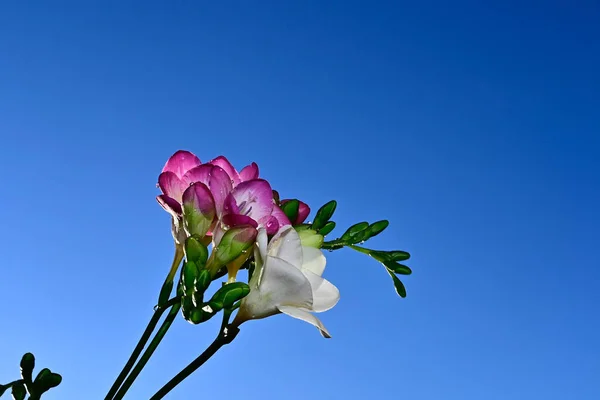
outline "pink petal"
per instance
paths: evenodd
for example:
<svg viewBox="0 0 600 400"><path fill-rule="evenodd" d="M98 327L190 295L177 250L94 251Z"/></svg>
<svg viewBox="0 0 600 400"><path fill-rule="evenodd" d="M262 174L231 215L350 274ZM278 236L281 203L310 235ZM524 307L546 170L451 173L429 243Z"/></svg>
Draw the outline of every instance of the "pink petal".
<svg viewBox="0 0 600 400"><path fill-rule="evenodd" d="M272 190L268 182L262 179L256 179L240 183L232 192L232 196L236 199L236 203L239 208L239 213L250 217L262 225L267 223L271 216L274 206Z"/></svg>
<svg viewBox="0 0 600 400"><path fill-rule="evenodd" d="M190 185L182 195L184 207L192 207L208 219L212 220L215 215L215 206L213 197L209 189L202 183L198 182Z"/></svg>
<svg viewBox="0 0 600 400"><path fill-rule="evenodd" d="M256 179L259 177L259 172L258 165L254 162L249 165L245 167L241 170L239 174L241 182L244 182L249 180Z"/></svg>
<svg viewBox="0 0 600 400"><path fill-rule="evenodd" d="M272 214L277 220L279 224L279 227L287 226L288 225L292 225L287 217L283 212L279 206L275 205L274 205L273 209Z"/></svg>
<svg viewBox="0 0 600 400"><path fill-rule="evenodd" d="M232 185L231 180L228 174L221 168L215 165L212 169L210 174L209 187L212 193L215 203L217 214L219 218L222 216L225 199L232 190Z"/></svg>
<svg viewBox="0 0 600 400"><path fill-rule="evenodd" d="M305 203L301 201L299 201L299 207L298 216L295 222L295 225L300 224L302 224L307 218L310 213L310 207Z"/></svg>
<svg viewBox="0 0 600 400"><path fill-rule="evenodd" d="M272 216L271 215L265 224L264 224L268 235L274 235L279 230L280 226L279 222L276 217Z"/></svg>
<svg viewBox="0 0 600 400"><path fill-rule="evenodd" d="M158 184L163 193L181 203L182 197L184 184L176 175L174 172L167 171L162 173L159 175Z"/></svg>
<svg viewBox="0 0 600 400"><path fill-rule="evenodd" d="M222 223L230 227L234 227L242 225L249 225L255 228L258 228L258 223L250 217L244 215L236 214L228 214L222 217Z"/></svg>
<svg viewBox="0 0 600 400"><path fill-rule="evenodd" d="M171 156L163 168L162 172L172 172L179 178L183 177L186 172L196 166L202 164L199 158L189 151L179 150Z"/></svg>
<svg viewBox="0 0 600 400"><path fill-rule="evenodd" d="M224 202L223 207L223 213L224 215L231 214L239 214L240 210L234 197L232 193L229 193Z"/></svg>
<svg viewBox="0 0 600 400"><path fill-rule="evenodd" d="M182 179L182 180L187 187L192 183L196 182L200 182L208 186L210 178L210 174L214 166L210 164L204 164L195 167L186 172Z"/></svg>
<svg viewBox="0 0 600 400"><path fill-rule="evenodd" d="M228 175L232 181L233 186L239 185L240 181L240 177L237 171L225 156L219 156L208 163L222 168Z"/></svg>
<svg viewBox="0 0 600 400"><path fill-rule="evenodd" d="M173 216L176 217L182 213L182 209L180 203L168 196L163 194L156 197L159 204L168 212Z"/></svg>

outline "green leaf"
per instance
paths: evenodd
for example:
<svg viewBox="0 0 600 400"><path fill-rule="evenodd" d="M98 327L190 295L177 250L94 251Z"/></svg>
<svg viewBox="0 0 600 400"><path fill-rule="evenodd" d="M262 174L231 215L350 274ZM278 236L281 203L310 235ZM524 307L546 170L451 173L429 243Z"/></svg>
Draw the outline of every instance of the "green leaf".
<svg viewBox="0 0 600 400"><path fill-rule="evenodd" d="M318 233L324 236L325 236L330 233L335 229L336 225L337 224L333 221L328 221L318 232Z"/></svg>
<svg viewBox="0 0 600 400"><path fill-rule="evenodd" d="M333 215L335 211L337 204L336 200L332 200L321 207L317 212L314 220L312 224L312 229L317 230L317 231L324 227L325 225L330 219Z"/></svg>
<svg viewBox="0 0 600 400"><path fill-rule="evenodd" d="M341 240L349 244L353 244L358 243L364 240L364 231L370 226L368 222L360 222L353 225L347 229L345 233L341 236Z"/></svg>
<svg viewBox="0 0 600 400"><path fill-rule="evenodd" d="M400 280L391 270L387 269L388 274L392 277L394 285L396 292L400 297L405 298L406 296L406 290L403 284Z"/></svg>
<svg viewBox="0 0 600 400"><path fill-rule="evenodd" d="M224 308L227 309L231 308L234 304L234 303L248 295L250 291L249 287L246 283L240 282L233 282L235 283L226 284L215 293L209 302L209 305L216 311Z"/></svg>
<svg viewBox="0 0 600 400"><path fill-rule="evenodd" d="M11 393L13 397L13 400L24 400L27 394L26 389L24 384L20 382L13 384Z"/></svg>
<svg viewBox="0 0 600 400"><path fill-rule="evenodd" d="M367 239L369 239L379 234L385 230L389 225L389 221L385 220L375 222L368 227L366 235L367 235Z"/></svg>
<svg viewBox="0 0 600 400"><path fill-rule="evenodd" d="M32 381L32 374L35 367L35 356L31 353L27 353L23 355L20 363L21 375L22 379L27 383Z"/></svg>
<svg viewBox="0 0 600 400"><path fill-rule="evenodd" d="M203 244L200 237L195 235L188 238L185 243L185 248L186 260L195 262L200 268L203 268L208 258L208 251L207 247Z"/></svg>
<svg viewBox="0 0 600 400"><path fill-rule="evenodd" d="M6 391L6 390L10 388L10 386L6 385L0 385L0 398Z"/></svg>
<svg viewBox="0 0 600 400"><path fill-rule="evenodd" d="M298 216L299 210L299 202L297 199L293 199L288 201L284 204L281 207L282 210L292 224L296 221Z"/></svg>

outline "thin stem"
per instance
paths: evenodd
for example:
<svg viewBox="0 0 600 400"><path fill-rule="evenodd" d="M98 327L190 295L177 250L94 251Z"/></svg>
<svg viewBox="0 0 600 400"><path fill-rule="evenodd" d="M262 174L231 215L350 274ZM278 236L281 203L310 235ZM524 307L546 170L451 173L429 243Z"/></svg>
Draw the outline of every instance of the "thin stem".
<svg viewBox="0 0 600 400"><path fill-rule="evenodd" d="M174 388L193 373L217 352L220 348L226 344L223 338L219 335L202 354L189 364L158 391L149 400L158 400L163 398Z"/></svg>
<svg viewBox="0 0 600 400"><path fill-rule="evenodd" d="M132 385L135 380L141 372L167 332L178 313L180 308L180 304L175 304L171 309L155 336L141 357L139 361L116 394L112 400L121 400Z"/></svg>
<svg viewBox="0 0 600 400"><path fill-rule="evenodd" d="M174 388L193 373L214 355L219 349L233 340L237 334L238 330L237 328L228 327L229 318L233 310L224 310L223 319L219 334L217 337L204 352L189 364L153 395L149 400L158 400L163 398Z"/></svg>
<svg viewBox="0 0 600 400"><path fill-rule="evenodd" d="M146 328L132 353L130 357L115 381L106 396L104 400L111 400L133 367L135 363L148 341L151 335L159 321L163 313L168 309L181 300L177 297L174 297L167 302L164 307L160 307L156 308L154 313Z"/></svg>
<svg viewBox="0 0 600 400"><path fill-rule="evenodd" d="M135 363L145 346L147 342L159 321L164 311L164 308L158 308L154 313L151 319L132 353L130 357L115 381L106 396L104 400L111 400L133 367Z"/></svg>

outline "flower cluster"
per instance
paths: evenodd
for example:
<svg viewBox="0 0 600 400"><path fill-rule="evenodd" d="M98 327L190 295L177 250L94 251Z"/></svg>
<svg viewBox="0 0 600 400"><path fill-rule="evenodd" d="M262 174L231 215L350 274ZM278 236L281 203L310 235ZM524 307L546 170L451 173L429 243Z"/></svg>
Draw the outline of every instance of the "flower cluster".
<svg viewBox="0 0 600 400"><path fill-rule="evenodd" d="M253 272L249 281L249 292L241 302L239 311L232 325L236 326L249 319L258 319L280 313L304 320L318 327L324 336L330 337L323 324L310 312L321 312L332 308L339 299L339 292L335 286L321 277L325 268L325 257L319 247L323 242L323 236L313 231L311 237L304 234L304 241L296 229L305 221L311 211L308 205L296 200L277 200L277 194L266 180L260 178L257 163L252 163L238 172L225 157L221 156L203 164L198 157L187 151L177 151L166 163L158 180L158 185L162 192L157 198L158 202L172 217L172 231L175 242L184 248L190 238L195 238L195 243L212 244L213 252L199 269L196 261L193 269L186 268L190 277L187 286L191 295L198 286L203 292L209 282L199 276L210 274L211 281L223 267L228 269L229 283L235 282L237 272L246 264L252 264ZM219 308L207 303L189 301L184 313L192 322L204 320ZM296 206L289 216L281 209ZM190 263L189 253L185 262ZM201 307L198 313L192 309ZM249 251L253 245L255 251ZM199 278L203 283L198 285Z"/></svg>

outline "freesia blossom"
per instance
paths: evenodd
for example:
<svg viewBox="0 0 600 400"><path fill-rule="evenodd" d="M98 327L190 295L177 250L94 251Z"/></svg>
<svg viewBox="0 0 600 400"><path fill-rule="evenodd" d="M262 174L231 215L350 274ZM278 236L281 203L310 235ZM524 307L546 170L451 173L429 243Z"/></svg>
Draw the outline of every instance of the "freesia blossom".
<svg viewBox="0 0 600 400"><path fill-rule="evenodd" d="M180 150L171 156L165 165L158 179L158 185L162 192L157 198L159 204L173 216L173 235L177 243L182 244L187 235L194 233L203 235L213 229L216 221L222 217L225 200L235 187L247 181L257 180L259 173L258 167L255 162L247 166L238 172L224 156L220 156L204 164L191 152Z"/></svg>
<svg viewBox="0 0 600 400"><path fill-rule="evenodd" d="M329 333L320 320L312 314L329 310L336 305L339 299L339 291L334 285L321 277L326 264L326 260L321 250L313 247L303 246L299 235L293 227L289 226L280 229L267 245L268 236L265 229L259 229L255 254L256 266L249 283L251 291L243 300L233 325L238 326L249 319L259 319L282 313L307 322L317 327L324 337L329 338Z"/></svg>

